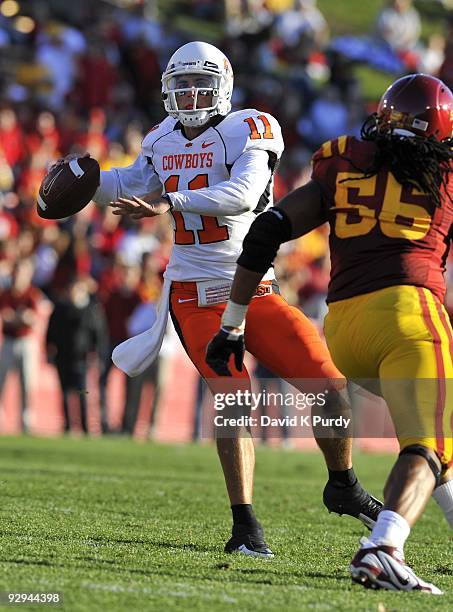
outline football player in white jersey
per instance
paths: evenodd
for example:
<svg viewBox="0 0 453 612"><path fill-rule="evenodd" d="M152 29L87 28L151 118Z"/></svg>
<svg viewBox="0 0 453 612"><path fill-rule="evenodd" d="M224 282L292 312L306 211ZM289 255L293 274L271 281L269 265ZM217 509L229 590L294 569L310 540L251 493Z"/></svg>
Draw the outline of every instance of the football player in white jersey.
<svg viewBox="0 0 453 612"><path fill-rule="evenodd" d="M102 172L100 186L94 198L98 204L110 204L117 215L129 215L136 219L168 213L172 215L174 228L174 246L167 269L157 324L149 331L118 346L113 355L116 364L131 375L138 373L152 360L159 348L168 310L185 350L212 390L220 376L204 362L206 347L217 329L228 297L243 239L255 217L272 203L273 173L284 147L279 123L270 114L250 109L230 113L233 84L233 72L229 61L219 49L204 42L191 42L178 49L171 58L162 78L163 101L168 116L148 133L142 144L142 152L132 166ZM307 378L327 381L343 381L316 329L298 309L289 306L279 294L271 269L264 279L248 312L245 342L248 350L271 371L285 379ZM251 437L243 433L227 438L218 437L217 445L233 514L232 536L224 551L264 557L273 557L252 508L254 449ZM359 484L352 468L351 441L347 439L319 439L318 443L324 453L329 473L329 481L324 492L324 501L329 510L352 515L372 526L381 507ZM230 370L236 384L249 385L248 372L230 363ZM341 406L341 395L332 382L329 396L334 404Z"/></svg>

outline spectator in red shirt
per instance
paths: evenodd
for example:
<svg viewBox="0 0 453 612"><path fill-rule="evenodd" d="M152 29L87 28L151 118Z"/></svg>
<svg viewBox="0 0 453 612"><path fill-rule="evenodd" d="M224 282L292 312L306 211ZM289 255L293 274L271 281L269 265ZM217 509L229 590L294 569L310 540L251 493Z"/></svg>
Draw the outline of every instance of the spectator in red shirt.
<svg viewBox="0 0 453 612"><path fill-rule="evenodd" d="M0 351L0 397L8 374L12 369L16 369L19 374L21 401L21 425L23 433L27 431L27 415L31 373L32 345L31 335L40 295L39 291L31 285L31 281L34 269L32 259L22 259L17 262L13 270L11 287L0 292L0 314L3 324L3 341Z"/></svg>
<svg viewBox="0 0 453 612"><path fill-rule="evenodd" d="M101 423L104 432L108 432L107 417L108 412L106 392L108 377L113 364L110 357L112 351L115 346L129 337L128 328L128 320L142 300L139 290L139 286L141 275L141 267L136 265L127 266L119 262L116 266L116 275L117 281L116 286L105 299L104 306L107 321L111 350L107 353L105 365L101 368L100 385L100 401ZM125 415L130 398L136 396L136 387L141 383L135 378L126 377Z"/></svg>
<svg viewBox="0 0 453 612"><path fill-rule="evenodd" d="M102 40L98 41L91 41L86 52L79 60L78 73L78 81L77 86L74 92L80 107L90 109L94 107L107 107L111 102L113 89L117 81L117 70L108 57L106 53L106 43Z"/></svg>
<svg viewBox="0 0 453 612"><path fill-rule="evenodd" d="M89 121L86 132L82 133L78 139L78 144L80 144L82 148L90 153L92 157L101 161L107 156L108 150L108 139L105 134L106 122L106 116L104 111L100 108L92 108L90 112Z"/></svg>
<svg viewBox="0 0 453 612"><path fill-rule="evenodd" d="M24 160L25 155L24 136L23 132L17 120L16 112L10 108L5 108L0 111L0 150L2 150L8 165L13 169Z"/></svg>
<svg viewBox="0 0 453 612"><path fill-rule="evenodd" d="M36 122L36 126L34 131L27 136L27 145L30 153L35 154L44 149L50 159L59 157L60 140L61 140L60 132L57 126L55 116L54 114L48 111L39 112Z"/></svg>

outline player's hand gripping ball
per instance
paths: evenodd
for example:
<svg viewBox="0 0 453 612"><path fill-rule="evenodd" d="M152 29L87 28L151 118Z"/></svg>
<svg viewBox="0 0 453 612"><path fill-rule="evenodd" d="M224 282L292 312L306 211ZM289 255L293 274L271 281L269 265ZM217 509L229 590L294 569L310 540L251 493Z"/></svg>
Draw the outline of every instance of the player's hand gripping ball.
<svg viewBox="0 0 453 612"><path fill-rule="evenodd" d="M59 161L51 167L40 187L37 202L37 211L39 216L45 219L62 219L75 214L84 208L92 199L100 183L100 168L98 162L86 155L85 157L70 157Z"/></svg>

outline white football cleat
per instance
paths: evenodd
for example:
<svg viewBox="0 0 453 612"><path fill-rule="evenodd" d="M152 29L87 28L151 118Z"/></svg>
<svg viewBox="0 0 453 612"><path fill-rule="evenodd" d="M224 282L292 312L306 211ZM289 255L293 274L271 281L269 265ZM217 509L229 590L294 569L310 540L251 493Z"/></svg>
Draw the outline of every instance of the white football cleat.
<svg viewBox="0 0 453 612"><path fill-rule="evenodd" d="M350 570L353 582L372 589L385 589L399 591L419 591L435 595L443 595L442 591L432 584L426 582L419 578L410 567L405 564L403 554L394 547L373 544L370 540L364 537L360 539L361 547L356 554L351 563Z"/></svg>

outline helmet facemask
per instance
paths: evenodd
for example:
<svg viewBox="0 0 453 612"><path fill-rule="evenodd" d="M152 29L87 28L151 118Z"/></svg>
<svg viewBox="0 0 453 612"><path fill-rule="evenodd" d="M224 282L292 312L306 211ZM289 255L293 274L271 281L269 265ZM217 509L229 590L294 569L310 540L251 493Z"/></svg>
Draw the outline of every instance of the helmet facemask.
<svg viewBox="0 0 453 612"><path fill-rule="evenodd" d="M176 51L172 57L162 77L162 93L165 109L169 115L178 119L184 126L195 127L200 127L204 125L213 117L217 115L226 115L231 109L231 98L233 86L233 75L229 61L221 51L209 44L196 42L185 45ZM212 96L210 103L204 107L207 96ZM188 92L193 92L193 96L189 99ZM183 101L185 108L180 108Z"/></svg>
<svg viewBox="0 0 453 612"><path fill-rule="evenodd" d="M192 126L200 126L207 122L209 118L218 113L217 109L219 101L220 76L205 73L198 73L182 71L170 76L163 78L163 90L164 104L168 113L178 118L183 125ZM181 107L182 101L191 102L191 106ZM204 102L209 96L211 99L211 103L205 107ZM187 93L193 93L192 99L187 97Z"/></svg>

